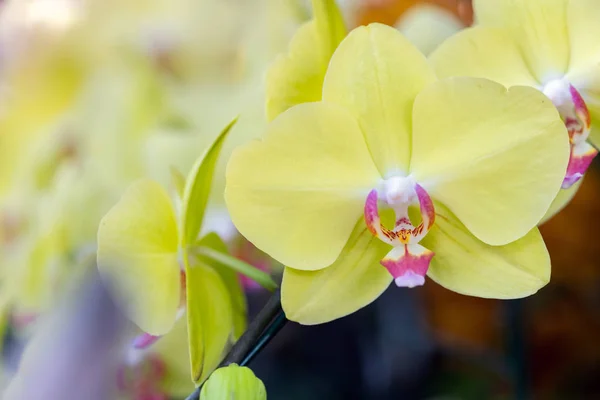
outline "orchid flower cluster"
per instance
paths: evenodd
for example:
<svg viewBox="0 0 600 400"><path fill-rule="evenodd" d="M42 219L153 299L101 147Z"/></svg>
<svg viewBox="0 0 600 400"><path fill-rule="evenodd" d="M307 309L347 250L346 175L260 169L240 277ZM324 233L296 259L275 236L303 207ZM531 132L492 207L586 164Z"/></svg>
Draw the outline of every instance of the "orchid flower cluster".
<svg viewBox="0 0 600 400"><path fill-rule="evenodd" d="M129 33L128 23L111 20L108 4L82 10L72 7L56 23L71 34L57 33L55 50L35 52L42 70L29 71L18 64L9 80L15 93L0 121L7 134L0 138L3 165L19 165L18 174L0 167L3 221L0 228L3 264L20 265L18 273L3 271L3 314L23 308L22 319L37 314L64 273L57 275L52 265L94 264L118 305L137 328L115 382L127 397L138 400L185 396L194 386L201 387L200 400L222 399L226 392L258 400L266 398L265 386L243 365L216 369L247 328L243 279L249 278L271 291L278 288L267 270L276 263L284 264L280 300L286 318L304 325L322 324L349 315L375 301L388 287L414 288L432 281L456 293L487 298L512 299L533 295L550 281L550 257L537 226L559 212L574 196L600 145L600 4L595 0L473 0L476 25L462 30L453 22L444 28L445 41L420 49L396 28L376 23L348 30L347 18L334 0L312 0L312 17L303 22L304 2L268 3L278 14L264 16L271 31L253 38L256 42L294 27L289 44L272 43L278 58L256 52L251 59L224 42L198 50L183 39L203 28L189 14L191 6L182 0L175 3L146 2L143 45L135 50L114 48ZM181 121L193 121L200 103L206 105L203 121L191 124L212 133L179 137L164 132ZM218 133L215 114L221 100L234 104L242 114ZM267 63L264 94L265 116L246 110L261 96L254 89ZM246 259L231 249L241 233L244 243L264 253L262 260ZM40 84L61 86L61 97L23 95ZM112 89L111 98L122 102L102 116L97 103ZM218 66L233 56L244 68L224 72ZM211 216L229 214L233 226L218 217L219 226L210 226ZM105 81L117 78L129 88L106 88ZM141 147L147 152L134 162L127 158ZM221 81L217 89L203 81L207 75ZM91 54L85 45L93 42L98 50ZM233 13L232 9L223 10L215 3L214 12ZM55 209L51 220L40 210ZM415 28L397 26L414 36ZM86 54L75 64L73 54ZM73 211L86 221L73 221ZM123 11L138 16L136 7ZM33 233L21 234L33 225Z"/></svg>

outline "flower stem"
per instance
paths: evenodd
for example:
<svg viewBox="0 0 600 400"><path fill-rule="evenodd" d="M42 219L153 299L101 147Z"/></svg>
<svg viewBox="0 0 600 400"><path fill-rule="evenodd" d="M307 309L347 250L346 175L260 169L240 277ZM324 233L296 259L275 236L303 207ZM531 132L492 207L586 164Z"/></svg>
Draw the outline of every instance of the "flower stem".
<svg viewBox="0 0 600 400"><path fill-rule="evenodd" d="M248 364L270 341L281 329L287 321L284 313L281 307L280 296L280 291L278 288L248 327L246 331L235 344L218 367L223 367L233 363L243 366ZM198 400L202 386L200 386L185 400Z"/></svg>
<svg viewBox="0 0 600 400"><path fill-rule="evenodd" d="M203 255L253 280L266 289L270 291L274 291L278 287L269 274L228 254L223 253L208 247L201 247L197 249L198 254Z"/></svg>

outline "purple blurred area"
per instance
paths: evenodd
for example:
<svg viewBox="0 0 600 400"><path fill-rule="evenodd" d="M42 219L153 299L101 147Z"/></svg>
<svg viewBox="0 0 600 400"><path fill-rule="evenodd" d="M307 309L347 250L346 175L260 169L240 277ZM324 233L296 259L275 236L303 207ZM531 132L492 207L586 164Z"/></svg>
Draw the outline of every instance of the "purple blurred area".
<svg viewBox="0 0 600 400"><path fill-rule="evenodd" d="M114 391L118 362L122 355L119 350L122 346L127 323L115 307L101 283L96 273L90 273L85 279L82 285L64 298L62 304L54 311L38 322L40 325L23 353L17 374L5 393L3 399L8 400L60 400L109 400L115 398ZM13 342L12 346L18 345Z"/></svg>

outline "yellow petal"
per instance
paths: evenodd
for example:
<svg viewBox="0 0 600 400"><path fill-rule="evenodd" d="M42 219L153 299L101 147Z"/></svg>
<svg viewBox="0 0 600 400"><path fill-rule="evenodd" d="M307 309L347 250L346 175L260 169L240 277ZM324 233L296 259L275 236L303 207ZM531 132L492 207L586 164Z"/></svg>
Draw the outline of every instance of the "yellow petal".
<svg viewBox="0 0 600 400"><path fill-rule="evenodd" d="M180 318L175 324L172 330L168 333L160 338L156 343L152 345L151 352L156 353L164 364L165 368L165 374L161 380L161 387L163 391L173 397L183 398L193 391L194 385L190 378L190 361L187 326L187 322L186 318Z"/></svg>
<svg viewBox="0 0 600 400"><path fill-rule="evenodd" d="M321 63L326 66L329 62L332 55L347 33L344 21L340 10L335 0L312 0L313 13L319 40L319 45L321 48Z"/></svg>
<svg viewBox="0 0 600 400"><path fill-rule="evenodd" d="M140 180L130 186L121 199L104 217L100 223L98 234L98 268L103 278L128 316L145 332L158 336L166 333L172 328L180 302L180 269L177 257L178 239L176 220L168 195L158 183L148 180Z"/></svg>
<svg viewBox="0 0 600 400"><path fill-rule="evenodd" d="M540 82L544 83L549 80L562 77L568 68L570 54L567 24L567 0L474 0L475 17L482 26L494 26L506 28L506 34L511 36L518 44L524 57L532 72Z"/></svg>
<svg viewBox="0 0 600 400"><path fill-rule="evenodd" d="M215 270L199 262L191 265L186 271L187 303L187 313L192 379L196 384L202 383L218 365L221 361L231 337L233 325L232 307L227 289L219 275Z"/></svg>
<svg viewBox="0 0 600 400"><path fill-rule="evenodd" d="M232 364L226 367L220 368L213 373L202 389L200 396L200 400L223 400L227 399L238 400L266 400L267 396L265 387L262 381L255 376L251 369L244 367L240 367L236 364Z"/></svg>
<svg viewBox="0 0 600 400"><path fill-rule="evenodd" d="M444 78L456 76L467 76L491 79L508 87L516 85L534 86L538 85L523 57L517 43L511 36L507 35L505 30L500 28L477 26L459 32L442 43L430 56L430 60L439 78Z"/></svg>
<svg viewBox="0 0 600 400"><path fill-rule="evenodd" d="M588 141L597 148L600 148L600 101L597 108L594 110L590 107L589 102L585 101L588 103L588 107L591 113L595 113L593 112L596 111L596 115L592 114L592 128L590 132L590 136L588 137ZM599 102L600 100L600 95L599 97Z"/></svg>
<svg viewBox="0 0 600 400"><path fill-rule="evenodd" d="M569 73L575 72L587 69L593 66L597 69L600 61L600 42L598 39L600 36L600 24L597 23L600 19L600 8L597 1L593 0L577 0L568 2L567 16L568 30L570 49L570 56Z"/></svg>
<svg viewBox="0 0 600 400"><path fill-rule="evenodd" d="M568 25L571 53L569 71L566 78L573 84L582 95L584 99L592 117L592 129L589 139L596 147L600 146L600 43L598 39L600 33L600 25L597 23L600 17L600 9L597 2L590 0L570 1L568 8Z"/></svg>
<svg viewBox="0 0 600 400"><path fill-rule="evenodd" d="M336 261L328 268L318 271L303 271L290 268L285 268L282 285L282 306L288 319L306 325L313 325L328 322L350 314L366 306L376 299L391 283L392 277L386 269L379 263L391 248L370 233L361 219L357 224L346 246Z"/></svg>
<svg viewBox="0 0 600 400"><path fill-rule="evenodd" d="M298 31L291 40L288 53L279 57L270 68L267 73L266 84L266 103L267 119L271 120L284 111L297 104L321 100L323 81L331 56L346 34L346 30L339 10L334 0L314 0L313 4L314 10L314 18L300 27Z"/></svg>
<svg viewBox="0 0 600 400"><path fill-rule="evenodd" d="M247 323L247 310L246 297L241 284L239 275L232 269L216 262L208 257L200 255L200 259L207 265L209 265L217 271L228 290L231 301L233 317L233 340L235 341L243 334L246 329ZM196 244L199 246L205 246L224 254L229 254L227 246L215 232L206 235Z"/></svg>
<svg viewBox="0 0 600 400"><path fill-rule="evenodd" d="M538 225L540 225L544 223L550 219L568 205L573 198L576 194L580 187L583 181L583 178L579 180L568 189L561 189L548 210Z"/></svg>
<svg viewBox="0 0 600 400"><path fill-rule="evenodd" d="M491 81L475 78L450 78L431 85L421 93L415 102L414 119L413 156L410 169L415 179L436 199L445 204L477 238L491 245L503 245L518 239L531 230L543 217L560 188L569 158L569 144L566 129L552 103L538 90L527 87L514 87L507 91L504 87Z"/></svg>
<svg viewBox="0 0 600 400"><path fill-rule="evenodd" d="M181 238L183 247L194 242L197 238L201 228L207 205L212 184L215 167L221 151L223 143L232 127L236 124L237 118L234 118L222 131L205 153L200 156L192 168L187 179L182 200L182 231Z"/></svg>
<svg viewBox="0 0 600 400"><path fill-rule="evenodd" d="M300 269L315 270L327 267L335 260L346 243L357 219L361 215L367 194L381 179L374 165L360 130L354 119L344 110L337 106L325 103L306 103L291 108L271 123L263 140L255 141L237 149L233 154L228 165L225 197L233 222L241 233L257 247L284 264Z"/></svg>
<svg viewBox="0 0 600 400"><path fill-rule="evenodd" d="M463 294L487 298L508 299L519 298L531 295L547 284L550 278L550 259L542 238L537 228L533 229L522 238L512 243L502 246L490 246L476 239L468 230L450 211L438 203L435 207L437 216L435 226L420 243L435 253L430 265L428 276L441 285L453 291Z"/></svg>
<svg viewBox="0 0 600 400"><path fill-rule="evenodd" d="M360 27L351 32L334 53L324 81L323 100L341 105L348 109L358 120L374 160L380 172L384 176L394 171L406 172L409 164L412 108L416 96L424 87L435 79L434 74L424 56L405 38L393 28L379 24L373 24L366 27Z"/></svg>

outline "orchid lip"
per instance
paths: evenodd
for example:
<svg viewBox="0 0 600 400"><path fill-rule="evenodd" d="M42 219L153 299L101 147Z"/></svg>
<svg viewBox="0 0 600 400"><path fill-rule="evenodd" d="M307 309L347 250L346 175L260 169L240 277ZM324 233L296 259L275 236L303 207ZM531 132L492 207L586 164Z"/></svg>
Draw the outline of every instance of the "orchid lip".
<svg viewBox="0 0 600 400"><path fill-rule="evenodd" d="M364 216L366 224L370 232L379 239L393 247L391 251L381 260L381 264L388 270L394 279L397 286L410 288L423 285L425 281L425 276L434 253L417 243L429 232L435 220L435 212L432 200L424 189L410 177L392 177L385 180L380 190L374 189L368 195L365 203ZM379 205L380 195L382 203L395 211L396 222L393 229L388 229L382 224L379 214ZM422 221L418 226L414 226L408 214L408 207L419 203Z"/></svg>
<svg viewBox="0 0 600 400"><path fill-rule="evenodd" d="M548 82L543 89L543 93L550 98L557 109L568 131L571 148L569 161L565 178L562 184L562 189L567 189L583 177L594 157L597 155L598 151L587 142L591 129L591 116L583 98L574 86L564 79L558 79Z"/></svg>

